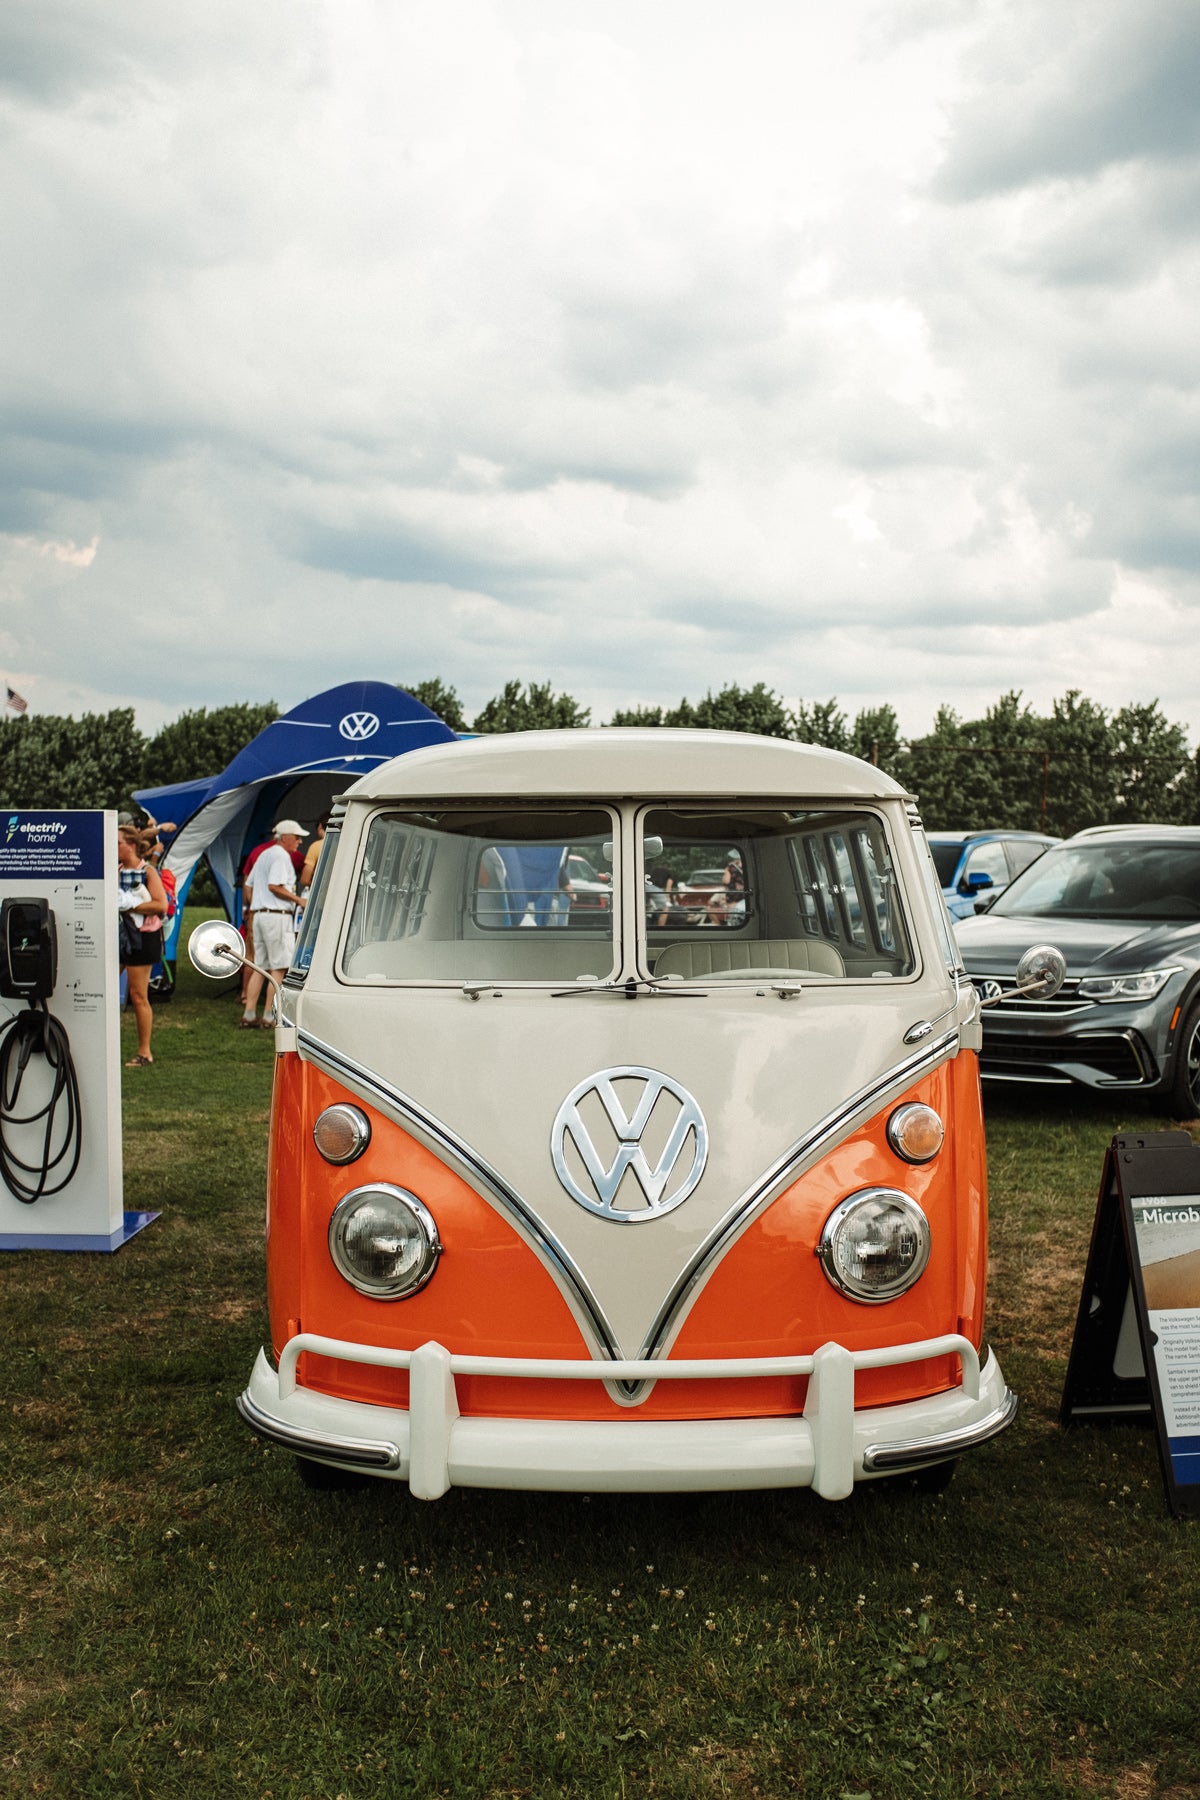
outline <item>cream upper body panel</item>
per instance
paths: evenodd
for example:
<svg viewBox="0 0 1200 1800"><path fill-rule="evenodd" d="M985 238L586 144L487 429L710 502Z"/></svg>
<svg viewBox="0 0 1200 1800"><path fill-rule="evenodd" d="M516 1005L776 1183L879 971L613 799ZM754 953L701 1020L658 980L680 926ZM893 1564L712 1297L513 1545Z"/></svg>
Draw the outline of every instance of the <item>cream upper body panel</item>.
<svg viewBox="0 0 1200 1800"><path fill-rule="evenodd" d="M549 793L561 797L606 795L614 798L650 794L710 799L722 796L857 798L904 798L904 790L882 771L844 753L746 733L664 728L645 729L599 728L498 734L413 751L374 770L348 791L354 800L469 799L518 798Z"/></svg>

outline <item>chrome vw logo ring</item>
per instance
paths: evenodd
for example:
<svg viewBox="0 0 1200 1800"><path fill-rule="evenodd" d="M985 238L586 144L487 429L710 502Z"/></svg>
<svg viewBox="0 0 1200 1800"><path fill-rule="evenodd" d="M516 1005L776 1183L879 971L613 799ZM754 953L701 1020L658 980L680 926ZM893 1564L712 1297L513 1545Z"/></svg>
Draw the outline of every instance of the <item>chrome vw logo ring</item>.
<svg viewBox="0 0 1200 1800"><path fill-rule="evenodd" d="M659 1072L639 1066L617 1066L588 1077L569 1092L555 1118L551 1138L552 1161L559 1180L573 1200L592 1214L618 1223L639 1223L661 1217L683 1203L694 1191L703 1176L708 1150L707 1126L697 1101L684 1087ZM655 1149L648 1151L643 1142L648 1135ZM616 1204L624 1181L623 1206ZM630 1204L639 1193L640 1203Z"/></svg>

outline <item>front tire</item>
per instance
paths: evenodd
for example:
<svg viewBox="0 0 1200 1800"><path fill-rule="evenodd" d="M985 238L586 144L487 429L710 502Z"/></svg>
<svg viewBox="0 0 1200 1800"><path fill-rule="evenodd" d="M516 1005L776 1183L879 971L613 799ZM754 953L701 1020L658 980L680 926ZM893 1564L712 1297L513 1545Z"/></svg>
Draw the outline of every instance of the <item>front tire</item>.
<svg viewBox="0 0 1200 1800"><path fill-rule="evenodd" d="M311 1491L328 1492L347 1492L362 1491L369 1483L371 1478L359 1472L346 1470L333 1465L298 1456L294 1459L300 1482Z"/></svg>
<svg viewBox="0 0 1200 1800"><path fill-rule="evenodd" d="M1188 1008L1179 1032L1173 1057L1170 1096L1173 1117L1190 1120L1200 1116L1200 999L1196 999Z"/></svg>

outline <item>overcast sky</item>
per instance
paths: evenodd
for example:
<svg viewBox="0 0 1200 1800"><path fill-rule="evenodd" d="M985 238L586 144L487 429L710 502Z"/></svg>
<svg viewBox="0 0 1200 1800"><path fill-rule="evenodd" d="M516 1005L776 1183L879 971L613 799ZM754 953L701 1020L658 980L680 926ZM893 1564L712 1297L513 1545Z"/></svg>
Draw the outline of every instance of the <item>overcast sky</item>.
<svg viewBox="0 0 1200 1800"><path fill-rule="evenodd" d="M1174 0L488 0L4 0L0 15L0 673L42 713L134 705L146 729L190 707L273 697L286 706L340 679L442 677L473 712L509 678L548 680L608 716L616 705L675 702L736 680L857 708L890 700L910 733L927 728L941 702L969 717L1013 686L1041 709L1074 685L1108 706L1153 698L1200 738L1197 452L1200 158L1200 4Z"/></svg>

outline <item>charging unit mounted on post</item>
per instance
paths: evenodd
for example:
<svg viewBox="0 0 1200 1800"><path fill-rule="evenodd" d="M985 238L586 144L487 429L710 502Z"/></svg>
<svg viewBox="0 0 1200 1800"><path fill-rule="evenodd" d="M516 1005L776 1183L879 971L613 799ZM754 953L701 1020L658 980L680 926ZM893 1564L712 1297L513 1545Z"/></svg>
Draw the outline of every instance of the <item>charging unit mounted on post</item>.
<svg viewBox="0 0 1200 1800"><path fill-rule="evenodd" d="M71 1181L79 1165L82 1143L79 1087L66 1030L47 1008L59 974L56 918L45 897L9 897L0 902L0 997L27 1001L28 1011L16 1014L0 1037L0 1178L15 1198L26 1205L62 1191ZM32 1065L43 1064L50 1083L42 1103L22 1113L21 1094ZM12 1127L41 1127L41 1150L30 1161L18 1154L12 1143Z"/></svg>

